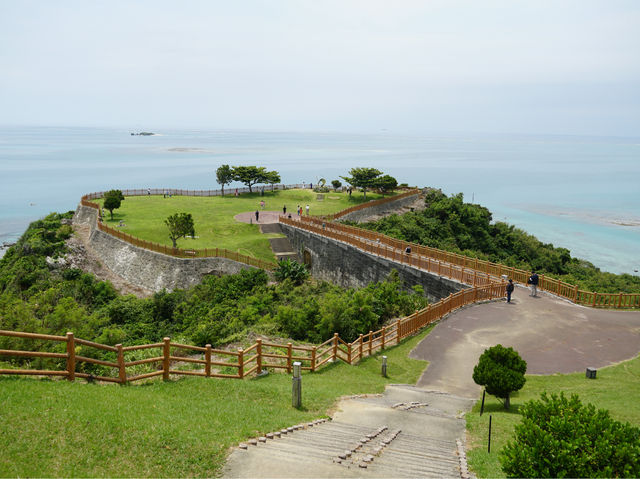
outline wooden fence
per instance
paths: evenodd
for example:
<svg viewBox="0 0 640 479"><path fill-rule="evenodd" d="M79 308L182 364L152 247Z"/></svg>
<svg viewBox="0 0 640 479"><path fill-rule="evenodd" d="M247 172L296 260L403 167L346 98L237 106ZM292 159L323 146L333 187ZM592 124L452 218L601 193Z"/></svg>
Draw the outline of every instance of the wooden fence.
<svg viewBox="0 0 640 479"><path fill-rule="evenodd" d="M417 189L411 189L403 193L397 195L385 197L380 199L366 202L353 206L339 212L335 213L331 215L326 215L321 218L330 220L334 220L342 217L352 212L390 202L407 197L419 194L421 190Z"/></svg>
<svg viewBox="0 0 640 479"><path fill-rule="evenodd" d="M229 351L212 348L210 344L203 347L171 342L170 338L164 338L163 342L151 344L130 346L109 346L77 338L70 332L63 336L59 336L0 330L0 336L50 342L65 343L64 352L46 352L12 349L0 349L0 356L31 358L49 358L63 360L65 367L58 370L26 369L0 369L0 375L31 375L64 377L70 381L80 378L124 384L130 382L161 376L167 381L171 375L186 375L208 377L241 379L268 369L281 369L291 373L294 361L301 361L303 370L314 372L330 362L342 361L349 364L355 364L364 358L399 343L402 339L414 335L425 326L437 321L454 310L471 303L504 297L505 284L495 283L463 290L378 330L359 335L355 341L347 343L336 334L322 344L313 346L271 343L260 340L248 348ZM94 375L77 371L78 365L88 363L109 368L110 375ZM127 354L146 349L156 349L159 353L148 358L127 361ZM127 369L143 364L155 364L155 371L140 374L129 375ZM96 349L106 351L112 356L110 360L91 358L90 351ZM88 350L83 355L77 354L77 347ZM196 369L184 369L185 365L195 365Z"/></svg>
<svg viewBox="0 0 640 479"><path fill-rule="evenodd" d="M466 284L477 285L503 281L503 276L508 276L516 282L526 284L531 272L504 265L403 241L372 231L322 219L309 216L305 216L298 219L290 219L280 216L280 222L347 243L360 249L389 259L401 264L405 264L451 278ZM640 293L603 293L581 290L577 286L540 274L539 288L581 305L604 308L621 309L640 308ZM407 247L411 248L411 254L405 253Z"/></svg>

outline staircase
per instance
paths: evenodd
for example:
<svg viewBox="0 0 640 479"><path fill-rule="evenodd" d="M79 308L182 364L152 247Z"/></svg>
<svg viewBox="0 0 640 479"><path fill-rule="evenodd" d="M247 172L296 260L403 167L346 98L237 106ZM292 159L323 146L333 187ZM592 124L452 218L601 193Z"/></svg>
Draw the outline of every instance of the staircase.
<svg viewBox="0 0 640 479"><path fill-rule="evenodd" d="M275 255L277 260L286 259L288 258L300 262L301 261L296 252L293 251L293 248L289 240L283 233L279 223L260 224L260 230L262 234L274 233L283 235L283 237L273 238L269 239L271 248Z"/></svg>
<svg viewBox="0 0 640 479"><path fill-rule="evenodd" d="M342 401L333 420L322 420L277 431L240 445L230 456L223 472L224 477L442 477L468 478L462 445L464 436L464 412L470 408L473 401L441 393L425 391L411 386L389 386L383 395L357 397Z"/></svg>

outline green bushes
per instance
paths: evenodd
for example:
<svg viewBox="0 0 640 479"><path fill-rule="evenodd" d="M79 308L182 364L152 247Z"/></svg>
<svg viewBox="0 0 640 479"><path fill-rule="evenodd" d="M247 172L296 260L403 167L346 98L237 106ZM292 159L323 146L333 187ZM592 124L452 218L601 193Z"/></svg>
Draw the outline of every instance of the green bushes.
<svg viewBox="0 0 640 479"><path fill-rule="evenodd" d="M573 394L569 400L563 394L547 396L544 392L539 401L529 401L520 408L520 412L523 416L522 422L516 426L514 439L505 446L500 454L503 470L510 477L640 477L640 429L614 420L610 416L608 411L602 409L598 410L591 404L583 405L577 396Z"/></svg>
<svg viewBox="0 0 640 479"><path fill-rule="evenodd" d="M401 216L393 215L361 226L399 239L511 266L529 271L533 270L559 278L566 282L579 285L582 289L614 293L622 292L631 293L640 291L640 277L627 274L618 275L601 271L589 262L571 257L570 251L565 248L556 248L552 245L543 243L533 236L520 229L502 222L493 223L491 213L487 208L474 204L465 203L461 193L454 196L448 197L438 190L432 190L427 195L426 200L427 208L423 211L407 213Z"/></svg>
<svg viewBox="0 0 640 479"><path fill-rule="evenodd" d="M509 347L504 347L499 344L490 348L486 349L480 357L478 363L474 368L472 376L475 383L485 387L486 392L499 398L504 399L504 405L505 409L509 409L510 403L510 393L520 390L524 385L526 381L525 376L527 364L513 348Z"/></svg>

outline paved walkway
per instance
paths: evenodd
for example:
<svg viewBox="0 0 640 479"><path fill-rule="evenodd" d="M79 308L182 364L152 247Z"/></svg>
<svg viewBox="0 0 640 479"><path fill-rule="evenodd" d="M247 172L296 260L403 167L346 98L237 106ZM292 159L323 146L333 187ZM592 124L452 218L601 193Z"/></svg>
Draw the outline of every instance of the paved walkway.
<svg viewBox="0 0 640 479"><path fill-rule="evenodd" d="M515 348L527 362L529 374L544 374L580 372L589 366L599 368L635 357L640 353L640 312L607 311L578 306L545 293L536 298L529 297L527 288L517 287L511 304L501 301L469 306L453 313L438 324L430 334L411 353L412 357L429 360L430 364L416 386L400 385L389 386L384 395L352 398L340 402L331 422L306 427L280 438L267 439L245 449L236 449L230 456L223 472L226 477L467 477L464 453L464 415L479 396L480 389L471 379L472 370L484 349L498 343Z"/></svg>

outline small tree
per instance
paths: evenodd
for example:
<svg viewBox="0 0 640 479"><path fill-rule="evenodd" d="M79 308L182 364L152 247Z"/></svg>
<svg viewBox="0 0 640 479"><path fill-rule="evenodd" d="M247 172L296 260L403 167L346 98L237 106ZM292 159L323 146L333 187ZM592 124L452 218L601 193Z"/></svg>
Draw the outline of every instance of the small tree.
<svg viewBox="0 0 640 479"><path fill-rule="evenodd" d="M177 248L177 240L188 235L195 236L194 222L191 214L187 213L177 213L168 217L165 222L169 230L169 238L172 240L173 248Z"/></svg>
<svg viewBox="0 0 640 479"><path fill-rule="evenodd" d="M473 379L475 383L485 387L486 392L499 398L504 399L504 406L507 410L510 405L510 393L520 390L524 385L526 380L525 375L527 364L513 348L509 347L504 347L499 344L496 346L486 349L480 357L478 364L474 367L473 374Z"/></svg>
<svg viewBox="0 0 640 479"><path fill-rule="evenodd" d="M367 190L376 186L376 179L383 173L374 168L361 168L352 168L349 173L352 177L341 177L351 185L363 189L364 197L366 200L366 194Z"/></svg>
<svg viewBox="0 0 640 479"><path fill-rule="evenodd" d="M120 208L122 200L124 202L124 197L121 190L110 190L104 194L104 200L103 207L110 212L111 220L113 220L113 210Z"/></svg>
<svg viewBox="0 0 640 479"><path fill-rule="evenodd" d="M278 262L277 267L274 272L275 280L282 281L289 279L296 285L302 284L308 277L309 273L305 265L287 258Z"/></svg>
<svg viewBox="0 0 640 479"><path fill-rule="evenodd" d="M376 179L375 185L380 191L383 195L390 192L394 191L397 187L398 184L396 179L389 175L385 175L380 177Z"/></svg>
<svg viewBox="0 0 640 479"><path fill-rule="evenodd" d="M335 190L336 190L342 186L342 183L338 180L333 180L331 183L334 189Z"/></svg>
<svg viewBox="0 0 640 479"><path fill-rule="evenodd" d="M549 397L544 392L540 399L527 402L519 410L523 417L521 423L515 426L513 440L507 443L500 453L500 458L503 470L509 477L640 477L640 429L612 419L607 411L602 409L598 410L591 404L584 406L575 394L568 400L563 393Z"/></svg>
<svg viewBox="0 0 640 479"><path fill-rule="evenodd" d="M272 192L274 189L274 185L281 182L281 177L277 171L271 171L266 173L265 180L266 183L271 185Z"/></svg>
<svg viewBox="0 0 640 479"><path fill-rule="evenodd" d="M224 185L229 184L233 181L233 171L229 165L221 165L216 171L216 175L217 183L221 185L222 195L224 197Z"/></svg>

